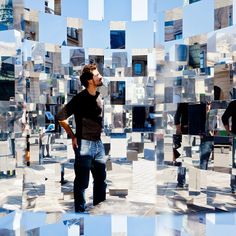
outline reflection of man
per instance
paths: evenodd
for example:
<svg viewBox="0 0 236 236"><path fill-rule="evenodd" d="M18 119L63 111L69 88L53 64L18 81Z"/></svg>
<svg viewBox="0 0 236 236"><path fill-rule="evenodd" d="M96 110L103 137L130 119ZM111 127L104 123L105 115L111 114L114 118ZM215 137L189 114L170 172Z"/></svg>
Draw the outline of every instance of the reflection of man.
<svg viewBox="0 0 236 236"><path fill-rule="evenodd" d="M173 135L173 159L174 165L178 165L178 173L177 180L178 182L177 187L184 187L185 181L186 168L184 167L182 167L182 163L180 162L176 162L176 160L180 155L180 154L177 149L181 147L182 138L182 134L188 134L188 103L179 103L174 118L174 123L176 127L176 133L177 134Z"/></svg>
<svg viewBox="0 0 236 236"><path fill-rule="evenodd" d="M222 116L222 121L226 130L226 131L229 136L234 136L233 140L232 163L232 167L235 168L235 156L236 138L235 140L236 134L236 100L234 100L230 102L223 115ZM231 181L230 186L231 184L231 189L232 193L235 193L236 187L236 177L235 175L231 175ZM230 128L229 121L231 117L231 126Z"/></svg>
<svg viewBox="0 0 236 236"><path fill-rule="evenodd" d="M214 144L214 138L213 133L214 129L214 125L210 124L212 123L210 119L211 107L211 102L207 102L206 107L205 129L205 130L200 136L201 140L200 145L200 169L208 170L208 164L210 156L213 150Z"/></svg>
<svg viewBox="0 0 236 236"><path fill-rule="evenodd" d="M72 145L75 152L75 160L74 169L75 173L74 188L75 210L77 212L85 212L85 190L88 188L90 171L91 170L94 179L93 192L93 206L105 200L106 196L106 187L105 154L104 147L100 139L102 128L102 102L100 94L96 88L102 85L102 77L98 71L95 64L91 64L84 66L80 79L82 84L86 89L75 95L67 105L59 111L57 118L61 126L62 126L72 139ZM72 115L74 115L76 126L76 133L75 135L68 124L66 119Z"/></svg>
<svg viewBox="0 0 236 236"><path fill-rule="evenodd" d="M222 117L222 121L223 123L225 128L228 135L236 135L236 100L232 101L231 101L225 111ZM229 120L231 117L232 121L231 128L229 125Z"/></svg>
<svg viewBox="0 0 236 236"><path fill-rule="evenodd" d="M175 163L176 159L180 156L180 154L177 149L181 147L182 138L182 134L188 134L188 103L179 103L174 117L174 123L176 127L176 133L177 134L173 135L173 155L174 155L173 160Z"/></svg>

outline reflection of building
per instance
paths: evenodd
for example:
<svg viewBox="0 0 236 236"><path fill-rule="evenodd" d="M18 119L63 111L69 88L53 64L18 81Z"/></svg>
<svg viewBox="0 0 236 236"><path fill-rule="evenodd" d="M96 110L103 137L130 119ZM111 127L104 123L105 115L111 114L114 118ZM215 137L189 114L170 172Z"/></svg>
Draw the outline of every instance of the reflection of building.
<svg viewBox="0 0 236 236"><path fill-rule="evenodd" d="M1 1L0 10L0 30L5 29L9 29L9 27L13 26L13 9L12 0L3 0Z"/></svg>
<svg viewBox="0 0 236 236"><path fill-rule="evenodd" d="M190 45L189 48L189 66L191 66L193 68L205 68L206 66L207 45L205 44L201 44L195 43L194 45Z"/></svg>
<svg viewBox="0 0 236 236"><path fill-rule="evenodd" d="M85 61L85 54L84 49L71 49L70 52L70 62L72 66L79 66L84 65Z"/></svg>
<svg viewBox="0 0 236 236"><path fill-rule="evenodd" d="M183 25L182 19L177 20L167 21L165 23L165 41L169 41L173 40L182 39L182 23Z"/></svg>
<svg viewBox="0 0 236 236"><path fill-rule="evenodd" d="M2 100L9 101L10 97L14 97L15 95L15 81L14 62L14 58L12 57L1 57L0 64L0 100Z"/></svg>
<svg viewBox="0 0 236 236"><path fill-rule="evenodd" d="M117 113L113 113L112 117L112 121L113 127L114 129L121 128L125 128L126 118L126 114L123 112L115 112Z"/></svg>
<svg viewBox="0 0 236 236"><path fill-rule="evenodd" d="M123 67L127 67L127 52L113 52L112 55L112 68Z"/></svg>
<svg viewBox="0 0 236 236"><path fill-rule="evenodd" d="M214 16L215 26L215 30L216 30L230 26L233 24L233 6L232 5L228 6L222 7L215 9Z"/></svg>
<svg viewBox="0 0 236 236"><path fill-rule="evenodd" d="M54 14L57 15L61 15L61 0L54 0Z"/></svg>
<svg viewBox="0 0 236 236"><path fill-rule="evenodd" d="M54 14L54 10L52 9L48 6L48 0L45 0L45 13Z"/></svg>
<svg viewBox="0 0 236 236"><path fill-rule="evenodd" d="M74 27L67 27L67 45L70 46L77 46L82 47L82 38L83 40L82 33L82 29L72 28Z"/></svg>
<svg viewBox="0 0 236 236"><path fill-rule="evenodd" d="M37 35L38 29L38 22L28 21L25 20L24 24L25 28L25 38L29 40L37 41L38 39L38 33Z"/></svg>
<svg viewBox="0 0 236 236"><path fill-rule="evenodd" d="M47 50L45 57L45 73L56 74L60 74L61 72L61 54L57 52L48 52Z"/></svg>

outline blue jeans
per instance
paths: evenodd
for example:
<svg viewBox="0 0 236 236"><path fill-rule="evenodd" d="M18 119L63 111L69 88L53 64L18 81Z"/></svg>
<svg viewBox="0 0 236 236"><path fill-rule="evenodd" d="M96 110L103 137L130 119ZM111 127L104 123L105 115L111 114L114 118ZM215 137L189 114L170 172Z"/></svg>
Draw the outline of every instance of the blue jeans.
<svg viewBox="0 0 236 236"><path fill-rule="evenodd" d="M213 150L213 147L214 141L210 140L206 140L203 138L202 140L201 138L200 149L200 169L202 169L207 170L208 168L208 164L209 158Z"/></svg>
<svg viewBox="0 0 236 236"><path fill-rule="evenodd" d="M75 156L74 171L75 171L74 190L75 212L81 212L85 211L85 207L86 203L85 198L85 191L88 187L89 183L90 170L94 179L93 186L93 205L96 205L106 199L106 162L104 146L100 140L96 141L92 141L81 139L83 140L78 140L78 148L74 150L75 152Z"/></svg>

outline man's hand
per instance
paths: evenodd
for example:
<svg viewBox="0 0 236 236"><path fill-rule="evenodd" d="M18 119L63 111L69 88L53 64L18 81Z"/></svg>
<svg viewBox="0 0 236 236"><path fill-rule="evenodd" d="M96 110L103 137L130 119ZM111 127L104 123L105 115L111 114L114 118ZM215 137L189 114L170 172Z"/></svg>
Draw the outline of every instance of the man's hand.
<svg viewBox="0 0 236 236"><path fill-rule="evenodd" d="M75 137L73 137L72 140L72 145L73 149L79 148L78 147L77 138Z"/></svg>
<svg viewBox="0 0 236 236"><path fill-rule="evenodd" d="M179 124L177 125L176 126L176 134L181 134L181 125Z"/></svg>

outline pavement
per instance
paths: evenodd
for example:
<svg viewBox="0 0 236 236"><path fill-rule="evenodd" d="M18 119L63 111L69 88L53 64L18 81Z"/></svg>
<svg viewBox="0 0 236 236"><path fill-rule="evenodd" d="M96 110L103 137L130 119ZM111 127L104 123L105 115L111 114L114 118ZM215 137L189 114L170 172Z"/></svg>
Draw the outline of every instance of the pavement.
<svg viewBox="0 0 236 236"><path fill-rule="evenodd" d="M181 188L176 187L177 183L177 179L178 167L174 166L167 162L157 166L154 156L155 145L151 142L147 140L144 144L144 151L131 161L126 158L111 158L111 165L107 173L107 200L95 207L91 207L92 197L92 177L91 175L89 187L86 192L86 196L87 202L90 206L88 210L90 214L98 215L107 214L136 215L143 215L148 216L165 213L174 213L178 214L198 212L215 212L220 211L231 212L236 210L235 194L232 194L229 186L231 173L229 168L224 168L224 171L213 171L214 165L210 163L208 171L198 169L195 165L197 161L196 155L190 158L183 155L180 160L187 169L186 180L186 184ZM32 137L31 144L31 165L27 167L22 159L24 146L20 145L17 146L18 154L16 161L15 176L0 179L0 189L4 189L0 194L0 206L7 210L25 210L35 212L43 211L48 212L59 212L66 213L74 212L73 201L73 181L74 177L73 162L73 151L69 140L57 140L51 147L51 157L42 159L41 164L39 164L39 148L37 142L34 142L35 137ZM172 153L168 153L168 147L165 151L165 160L170 160ZM61 175L62 165L64 168L64 177L65 183L61 185ZM217 152L214 157L217 159Z"/></svg>

